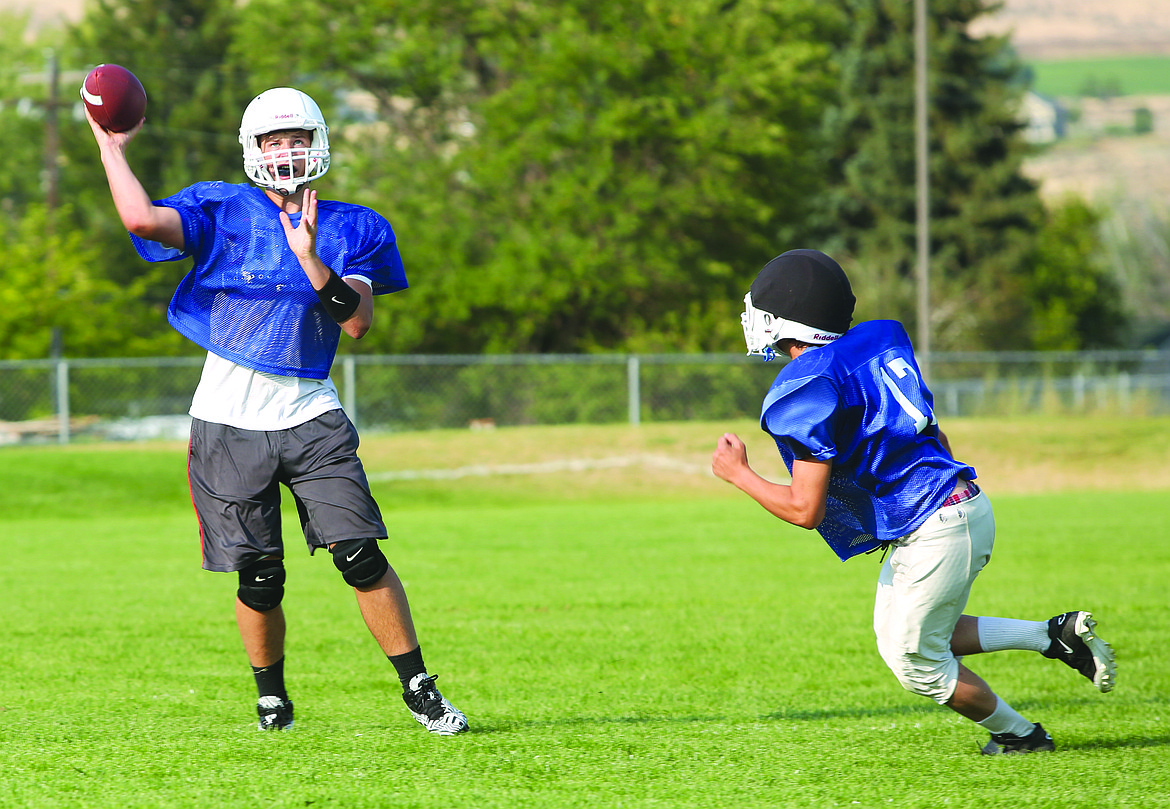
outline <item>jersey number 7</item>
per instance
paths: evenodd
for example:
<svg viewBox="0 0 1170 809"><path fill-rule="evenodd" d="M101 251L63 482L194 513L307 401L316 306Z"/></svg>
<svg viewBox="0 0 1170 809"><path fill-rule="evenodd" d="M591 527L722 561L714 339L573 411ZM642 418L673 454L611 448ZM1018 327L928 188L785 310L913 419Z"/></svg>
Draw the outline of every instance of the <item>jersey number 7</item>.
<svg viewBox="0 0 1170 809"><path fill-rule="evenodd" d="M921 411L899 387L897 383L883 367L881 373L882 381L901 407L914 422L916 433L921 433L928 425L937 423L936 419L923 398ZM885 364L899 379L905 379L908 375L914 384L916 394L922 391L922 384L916 372L902 357L896 357Z"/></svg>

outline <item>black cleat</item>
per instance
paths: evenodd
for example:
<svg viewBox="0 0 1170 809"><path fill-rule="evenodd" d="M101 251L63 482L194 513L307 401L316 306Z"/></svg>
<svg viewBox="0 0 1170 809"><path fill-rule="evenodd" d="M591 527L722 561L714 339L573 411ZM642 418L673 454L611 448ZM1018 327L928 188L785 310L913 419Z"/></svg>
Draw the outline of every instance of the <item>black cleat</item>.
<svg viewBox="0 0 1170 809"><path fill-rule="evenodd" d="M1103 693L1111 691L1115 685L1116 673L1115 657L1110 645L1093 633L1096 623L1088 611L1071 611L1050 619L1048 623L1048 634L1052 641L1048 650L1043 653L1045 657L1061 660L1090 680L1097 689Z"/></svg>
<svg viewBox="0 0 1170 809"><path fill-rule="evenodd" d="M294 723L292 701L275 696L266 696L258 698L257 711L259 716L258 729L262 731L281 731L290 730Z"/></svg>
<svg viewBox="0 0 1170 809"><path fill-rule="evenodd" d="M1012 734L991 734L991 739L981 750L982 755L1024 754L1038 752L1051 752L1055 750L1055 745L1051 736L1044 730L1040 724L1036 722L1031 733L1023 737Z"/></svg>
<svg viewBox="0 0 1170 809"><path fill-rule="evenodd" d="M432 733L445 736L455 735L468 730L468 724L464 714L454 707L438 690L434 683L437 677L419 673L412 679L408 688L403 694L403 699L415 719Z"/></svg>

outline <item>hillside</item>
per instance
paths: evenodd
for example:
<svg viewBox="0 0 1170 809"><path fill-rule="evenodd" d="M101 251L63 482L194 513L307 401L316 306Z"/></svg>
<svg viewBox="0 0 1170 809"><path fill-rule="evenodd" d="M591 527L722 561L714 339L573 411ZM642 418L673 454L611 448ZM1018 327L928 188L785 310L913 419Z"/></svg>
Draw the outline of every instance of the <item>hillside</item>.
<svg viewBox="0 0 1170 809"><path fill-rule="evenodd" d="M1055 59L1080 58L1103 55L1170 54L1170 0L1111 0L1107 3L1100 0L1006 0L1002 10L977 25L976 31L1012 32L1015 46L1025 59Z"/></svg>
<svg viewBox="0 0 1170 809"><path fill-rule="evenodd" d="M1013 31L1016 47L1027 59L1047 59L1142 53L1170 54L1170 0L1111 0L1107 3L1097 0L1005 0L1002 10L978 24L978 30L1001 32ZM45 22L60 19L78 19L85 0L0 0L0 9L28 11L36 21Z"/></svg>
<svg viewBox="0 0 1170 809"><path fill-rule="evenodd" d="M24 12L29 13L34 25L42 25L62 20L76 20L80 18L84 5L84 0L0 0L0 11Z"/></svg>

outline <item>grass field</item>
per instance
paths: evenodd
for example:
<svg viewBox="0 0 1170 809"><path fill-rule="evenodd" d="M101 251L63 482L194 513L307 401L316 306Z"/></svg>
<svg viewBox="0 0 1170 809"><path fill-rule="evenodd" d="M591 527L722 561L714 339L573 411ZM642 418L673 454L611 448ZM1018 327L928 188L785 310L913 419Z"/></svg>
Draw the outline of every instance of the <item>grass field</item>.
<svg viewBox="0 0 1170 809"><path fill-rule="evenodd" d="M1034 71L1033 88L1036 92L1053 97L1068 97L1084 95L1087 87L1112 88L1117 95L1170 95L1170 56L1141 56L1042 61L1028 63Z"/></svg>
<svg viewBox="0 0 1170 809"><path fill-rule="evenodd" d="M1167 659L1170 495L1170 419L1119 423L1101 420L957 422L947 429L960 455L973 458L995 503L999 528L997 554L975 588L970 612L1042 619L1075 607L1094 610L1120 657L1119 686L1104 696L1065 666L1030 653L1010 652L966 660L1006 699L1055 735L1056 754L990 759L976 754L986 735L976 726L900 688L875 651L869 619L877 556L839 563L816 535L786 526L702 469L723 424L543 428L367 437L362 450L391 531L387 552L406 582L430 667L446 695L467 712L474 731L448 740L427 735L404 711L391 669L366 633L352 598L327 558L306 555L289 511L288 676L298 721L290 734L258 734L254 727L255 692L231 616L235 577L202 572L184 475L184 447L172 443L0 449L0 590L6 621L0 640L0 807L942 807L1170 807L1170 666ZM738 424L754 460L778 478L773 453L749 423Z"/></svg>

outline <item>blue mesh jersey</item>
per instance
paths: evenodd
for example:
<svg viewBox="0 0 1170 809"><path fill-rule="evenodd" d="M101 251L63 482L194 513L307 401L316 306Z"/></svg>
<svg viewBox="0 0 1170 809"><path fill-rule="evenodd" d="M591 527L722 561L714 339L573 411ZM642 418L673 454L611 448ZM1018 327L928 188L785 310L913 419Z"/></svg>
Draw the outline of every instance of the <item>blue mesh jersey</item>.
<svg viewBox="0 0 1170 809"><path fill-rule="evenodd" d="M194 267L181 281L168 308L168 319L175 329L208 351L253 370L274 374L315 379L327 379L340 337L340 326L327 314L289 245L278 215L279 210L261 189L245 184L203 182L153 204L176 209L182 218L184 251L130 235L139 254L148 261L170 261L193 257ZM380 214L359 205L322 200L318 204L317 252L322 261L340 276L361 275L370 280L374 294L386 294L408 287L392 227ZM293 226L299 225L300 213L290 216Z"/></svg>
<svg viewBox="0 0 1170 809"><path fill-rule="evenodd" d="M806 351L781 370L762 403L761 427L773 437L791 474L795 458L833 460L825 518L817 530L843 561L912 532L940 508L959 478L974 479L976 470L951 458L940 442L932 395L922 380L907 333L897 321L872 321L857 325L833 343Z"/></svg>

